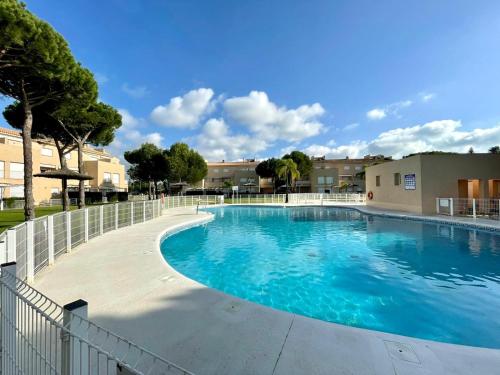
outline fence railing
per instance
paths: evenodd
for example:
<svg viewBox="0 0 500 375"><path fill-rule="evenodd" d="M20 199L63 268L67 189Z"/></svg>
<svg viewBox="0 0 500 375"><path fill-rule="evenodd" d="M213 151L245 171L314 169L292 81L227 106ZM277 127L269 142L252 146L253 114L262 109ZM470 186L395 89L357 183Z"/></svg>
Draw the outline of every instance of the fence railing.
<svg viewBox="0 0 500 375"><path fill-rule="evenodd" d="M243 195L235 195L231 198L227 198L223 201L226 203L233 204L284 204L286 201L286 194L247 194Z"/></svg>
<svg viewBox="0 0 500 375"><path fill-rule="evenodd" d="M163 198L163 208L165 209L181 207L185 207L201 205L209 205L220 204L224 203L224 195L200 195L198 196L167 196Z"/></svg>
<svg viewBox="0 0 500 375"><path fill-rule="evenodd" d="M497 220L500 220L500 199L485 199L463 198L436 198L436 212L441 215L458 216L465 216L475 218L479 217Z"/></svg>
<svg viewBox="0 0 500 375"><path fill-rule="evenodd" d="M87 319L88 306L84 300L78 300L62 307L15 276L16 272L16 263L2 265L0 275L1 309L0 308L1 348L0 357L2 374L41 374L82 375L93 374L97 375L140 374L171 374L192 375L191 373L176 365L95 324Z"/></svg>
<svg viewBox="0 0 500 375"><path fill-rule="evenodd" d="M162 208L161 200L125 202L113 204L87 207L79 210L63 212L48 216L41 217L34 220L25 222L9 229L4 233L0 235L0 263L17 262L17 277L23 280L32 281L35 275L45 267L54 263L55 259L90 239L119 228L147 221L160 216Z"/></svg>
<svg viewBox="0 0 500 375"><path fill-rule="evenodd" d="M337 203L360 204L366 204L366 195L357 193L336 193L332 194L316 193L301 193L299 194L289 194L289 203L300 204L333 204Z"/></svg>

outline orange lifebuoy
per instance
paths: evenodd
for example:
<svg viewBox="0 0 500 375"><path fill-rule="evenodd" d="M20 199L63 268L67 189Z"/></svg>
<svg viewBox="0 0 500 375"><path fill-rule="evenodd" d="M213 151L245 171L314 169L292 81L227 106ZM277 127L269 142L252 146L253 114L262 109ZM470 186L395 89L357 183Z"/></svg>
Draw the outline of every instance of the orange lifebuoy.
<svg viewBox="0 0 500 375"><path fill-rule="evenodd" d="M369 191L367 195L368 199L371 200L373 199L373 192L371 191Z"/></svg>

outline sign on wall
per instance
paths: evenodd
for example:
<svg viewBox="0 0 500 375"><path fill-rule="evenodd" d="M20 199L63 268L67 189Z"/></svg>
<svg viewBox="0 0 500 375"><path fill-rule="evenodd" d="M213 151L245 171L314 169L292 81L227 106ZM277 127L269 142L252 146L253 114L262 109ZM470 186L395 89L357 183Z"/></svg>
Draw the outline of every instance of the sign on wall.
<svg viewBox="0 0 500 375"><path fill-rule="evenodd" d="M414 174L408 174L404 176L404 182L405 190L416 190L416 175Z"/></svg>

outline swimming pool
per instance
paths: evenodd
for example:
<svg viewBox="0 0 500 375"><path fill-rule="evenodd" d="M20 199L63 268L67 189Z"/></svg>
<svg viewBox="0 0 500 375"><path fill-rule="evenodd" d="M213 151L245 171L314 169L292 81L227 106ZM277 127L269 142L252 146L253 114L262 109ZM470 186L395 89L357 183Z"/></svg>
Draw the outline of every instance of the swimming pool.
<svg viewBox="0 0 500 375"><path fill-rule="evenodd" d="M366 215L351 209L327 207L291 208L230 206L210 209L216 220L172 235L164 239L161 244L162 254L171 266L184 275L205 285L244 299L282 310L336 323L444 342L500 349L500 236L496 233L432 223Z"/></svg>

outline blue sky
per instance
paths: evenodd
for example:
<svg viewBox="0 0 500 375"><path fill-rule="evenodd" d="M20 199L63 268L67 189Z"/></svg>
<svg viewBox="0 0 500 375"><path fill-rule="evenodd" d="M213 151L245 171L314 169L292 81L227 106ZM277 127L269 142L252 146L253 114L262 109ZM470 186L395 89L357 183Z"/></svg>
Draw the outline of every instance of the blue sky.
<svg viewBox="0 0 500 375"><path fill-rule="evenodd" d="M28 8L54 26L68 41L77 59L94 72L100 84L100 99L122 110L124 124L110 150L118 154L149 140L165 147L177 141L185 141L199 150L209 160L237 160L243 158L279 156L287 150L299 149L313 155L326 155L330 157L361 156L368 153L382 153L398 157L407 153L434 149L466 152L471 145L478 152L500 143L500 1L228 1L58 0L26 0Z"/></svg>

